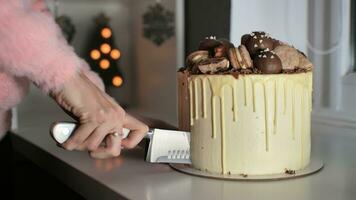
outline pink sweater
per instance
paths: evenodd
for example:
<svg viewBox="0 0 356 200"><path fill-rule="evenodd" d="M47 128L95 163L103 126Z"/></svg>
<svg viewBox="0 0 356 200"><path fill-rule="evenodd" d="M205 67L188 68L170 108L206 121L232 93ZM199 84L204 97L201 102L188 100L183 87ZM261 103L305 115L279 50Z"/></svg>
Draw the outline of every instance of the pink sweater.
<svg viewBox="0 0 356 200"><path fill-rule="evenodd" d="M42 0L0 0L0 139L9 128L11 119L10 110L24 98L28 91L29 82L32 82L45 92L54 91L60 89L67 80L76 75L78 71L82 71L96 84L103 89L104 87L99 77L94 73L90 71L88 65L80 58L76 55L72 47L68 45L61 33L53 18L48 12L47 8Z"/></svg>

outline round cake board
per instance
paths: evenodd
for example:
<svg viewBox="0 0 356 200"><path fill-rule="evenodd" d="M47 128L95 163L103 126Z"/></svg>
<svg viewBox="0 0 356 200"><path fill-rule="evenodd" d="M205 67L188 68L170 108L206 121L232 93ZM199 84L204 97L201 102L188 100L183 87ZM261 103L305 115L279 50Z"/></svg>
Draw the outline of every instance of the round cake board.
<svg viewBox="0 0 356 200"><path fill-rule="evenodd" d="M180 172L191 175L202 177L210 178L227 180L246 181L268 181L288 179L302 177L313 174L321 170L324 166L322 161L317 159L311 159L311 161L309 165L303 169L299 170L296 170L294 174L290 173L273 174L265 175L255 175L235 174L237 175L231 174L232 175L227 174L223 174L211 173L192 168L191 165L173 163L169 164L172 168L179 172Z"/></svg>

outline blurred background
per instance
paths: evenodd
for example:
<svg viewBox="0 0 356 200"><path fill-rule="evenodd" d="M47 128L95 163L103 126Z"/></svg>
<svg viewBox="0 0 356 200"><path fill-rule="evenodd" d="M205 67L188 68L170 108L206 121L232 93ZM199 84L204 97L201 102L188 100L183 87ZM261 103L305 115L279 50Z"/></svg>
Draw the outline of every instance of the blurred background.
<svg viewBox="0 0 356 200"><path fill-rule="evenodd" d="M214 35L218 38L228 38L236 44L240 43L240 38L243 34L258 30L262 30L283 41L290 43L307 54L315 65L314 74L314 101L313 120L314 126L331 126L356 128L356 79L354 63L355 53L354 49L355 3L350 0L302 0L298 1L286 0L272 0L268 1L258 0L196 0L192 1L173 0L50 0L47 4L78 54L87 60L93 69L98 72L105 81L108 93L129 110L133 110L175 124L177 123L177 107L176 70L184 65L184 57L198 47L199 41L208 36Z"/></svg>

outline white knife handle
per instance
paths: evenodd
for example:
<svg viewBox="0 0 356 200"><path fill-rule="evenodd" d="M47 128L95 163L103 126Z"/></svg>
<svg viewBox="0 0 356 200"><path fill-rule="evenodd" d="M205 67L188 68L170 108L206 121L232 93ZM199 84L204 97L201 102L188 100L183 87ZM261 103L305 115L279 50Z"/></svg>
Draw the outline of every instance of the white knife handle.
<svg viewBox="0 0 356 200"><path fill-rule="evenodd" d="M53 124L50 131L51 133L51 135L57 143L61 144L65 142L70 137L77 126L77 124L72 122L58 122ZM129 129L123 128L123 134L122 138L126 138L128 135L130 131Z"/></svg>

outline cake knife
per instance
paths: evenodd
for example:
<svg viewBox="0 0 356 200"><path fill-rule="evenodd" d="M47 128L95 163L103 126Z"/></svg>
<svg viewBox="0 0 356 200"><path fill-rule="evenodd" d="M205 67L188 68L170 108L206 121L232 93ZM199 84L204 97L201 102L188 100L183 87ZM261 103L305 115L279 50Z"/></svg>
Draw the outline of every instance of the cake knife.
<svg viewBox="0 0 356 200"><path fill-rule="evenodd" d="M145 138L149 140L148 148L146 154L146 161L154 163L174 163L191 164L190 155L190 133L188 132L172 130L156 129L157 128L148 130ZM50 131L51 135L56 142L60 144L64 143L72 134L76 128L77 124L73 122L57 122L52 124ZM122 138L126 138L131 130L124 128Z"/></svg>

